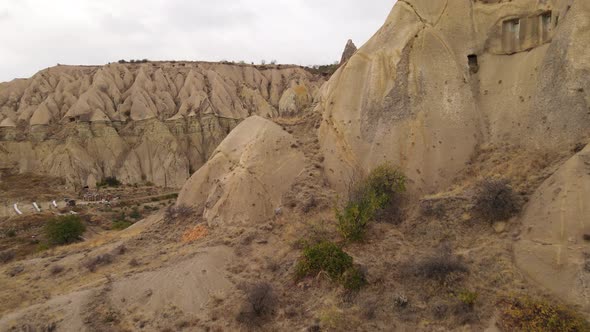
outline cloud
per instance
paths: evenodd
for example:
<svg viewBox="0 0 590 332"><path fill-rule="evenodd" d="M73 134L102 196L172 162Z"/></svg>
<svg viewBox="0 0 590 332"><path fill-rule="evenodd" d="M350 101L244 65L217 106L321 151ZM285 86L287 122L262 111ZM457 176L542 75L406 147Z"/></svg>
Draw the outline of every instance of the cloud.
<svg viewBox="0 0 590 332"><path fill-rule="evenodd" d="M0 21L4 21L9 19L13 16L6 10L2 11L0 11Z"/></svg>
<svg viewBox="0 0 590 332"><path fill-rule="evenodd" d="M74 2L70 0L4 0L0 6L0 30L12 32L0 34L0 81L10 80L16 77L27 77L44 68L58 64L102 64L123 59L148 58L154 60L226 60L254 62L276 60L282 63L315 64L331 63L339 58L346 41L351 37L359 47L380 27L389 13L394 2L390 0L223 0L208 1L200 0L104 0L100 1L80 0Z"/></svg>

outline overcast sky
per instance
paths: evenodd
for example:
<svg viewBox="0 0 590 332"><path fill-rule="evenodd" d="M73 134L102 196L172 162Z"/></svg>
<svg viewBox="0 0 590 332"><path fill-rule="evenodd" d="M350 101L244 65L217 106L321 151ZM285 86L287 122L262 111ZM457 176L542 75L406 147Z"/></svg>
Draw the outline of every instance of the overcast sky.
<svg viewBox="0 0 590 332"><path fill-rule="evenodd" d="M396 0L50 0L0 0L0 82L19 77L30 77L39 70L58 64L103 64L121 59L240 61L255 62L276 60L280 63L313 64L327 64L338 60L348 38L352 38L359 48L384 22Z"/></svg>

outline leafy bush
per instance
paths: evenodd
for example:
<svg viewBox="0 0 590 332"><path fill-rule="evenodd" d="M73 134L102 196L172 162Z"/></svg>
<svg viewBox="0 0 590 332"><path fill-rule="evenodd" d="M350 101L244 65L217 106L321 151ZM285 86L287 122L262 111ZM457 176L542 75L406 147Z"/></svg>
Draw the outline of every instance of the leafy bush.
<svg viewBox="0 0 590 332"><path fill-rule="evenodd" d="M247 287L246 291L246 297L241 310L237 318L238 322L251 326L260 326L264 321L275 313L276 307L278 300L271 285L265 282L260 282Z"/></svg>
<svg viewBox="0 0 590 332"><path fill-rule="evenodd" d="M337 226L339 231L344 238L351 241L360 241L364 238L367 228L368 223L374 218L381 204L374 192L369 191L365 193L363 198L357 201L349 201L342 211L336 209L336 215L338 222Z"/></svg>
<svg viewBox="0 0 590 332"><path fill-rule="evenodd" d="M296 273L298 278L300 278L322 272L326 272L330 278L337 281L344 272L353 267L353 258L346 253L338 246L331 242L324 241L316 245L304 249L303 254L303 259L299 261L296 267Z"/></svg>
<svg viewBox="0 0 590 332"><path fill-rule="evenodd" d="M122 183L115 177L106 177L103 181L98 184L98 187L119 187Z"/></svg>
<svg viewBox="0 0 590 332"><path fill-rule="evenodd" d="M353 241L359 241L363 239L369 222L375 219L383 220L386 217L395 219L399 219L401 214L399 206L400 194L406 190L405 184L406 180L405 176L399 171L390 165L385 164L378 167L371 172L368 176L357 181L353 181L349 186L348 200L342 210L336 209L336 217L338 221L338 228L345 239Z"/></svg>
<svg viewBox="0 0 590 332"><path fill-rule="evenodd" d="M502 329L506 331L512 331L537 332L552 331L575 332L590 331L590 325L582 317L566 308L564 306L551 304L544 301L535 300L528 298L511 298L500 301L500 315L499 324Z"/></svg>
<svg viewBox="0 0 590 332"><path fill-rule="evenodd" d="M78 241L86 229L85 225L81 220L79 216L73 215L58 217L48 221L45 226L45 235L50 244L55 245L62 245L72 243Z"/></svg>
<svg viewBox="0 0 590 332"><path fill-rule="evenodd" d="M111 229L114 230L123 230L133 225L133 223L126 220L117 220L112 223Z"/></svg>
<svg viewBox="0 0 590 332"><path fill-rule="evenodd" d="M387 164L384 164L374 169L369 175L367 179L367 183L369 188L374 191L383 203L384 204L388 203L393 199L396 194L406 191L406 177L398 170Z"/></svg>
<svg viewBox="0 0 590 332"><path fill-rule="evenodd" d="M506 220L515 215L521 210L521 202L519 198L506 180L488 180L490 179L480 182L475 201L475 210L479 213L481 217L491 222Z"/></svg>
<svg viewBox="0 0 590 332"><path fill-rule="evenodd" d="M300 278L324 272L334 281L338 282L346 289L352 291L358 290L366 283L364 273L357 267L353 266L353 258L346 253L338 246L331 242L324 241L315 245L305 248L303 252L303 257L298 263L296 267L296 277Z"/></svg>

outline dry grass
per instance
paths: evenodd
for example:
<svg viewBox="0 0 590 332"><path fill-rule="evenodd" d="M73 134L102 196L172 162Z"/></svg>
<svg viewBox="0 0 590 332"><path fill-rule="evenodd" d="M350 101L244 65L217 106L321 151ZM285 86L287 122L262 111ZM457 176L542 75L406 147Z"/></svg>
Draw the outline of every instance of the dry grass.
<svg viewBox="0 0 590 332"><path fill-rule="evenodd" d="M520 210L522 205L521 198L517 195L509 184L507 180L486 179L478 185L478 191L475 200L475 210L481 217L490 222L506 220L517 214Z"/></svg>
<svg viewBox="0 0 590 332"><path fill-rule="evenodd" d="M107 253L108 254L104 254L89 258L82 263L83 266L87 268L90 272L94 272L96 271L98 267L108 265L112 263L113 261L113 257L112 255Z"/></svg>
<svg viewBox="0 0 590 332"><path fill-rule="evenodd" d="M237 317L238 322L252 328L261 326L263 324L271 317L275 314L278 299L275 294L273 288L270 284L263 282L258 283L247 286L245 290L246 296L240 312Z"/></svg>
<svg viewBox="0 0 590 332"><path fill-rule="evenodd" d="M188 243L196 241L201 239L207 236L208 234L208 230L205 225L200 224L194 227L184 232L181 239L183 243Z"/></svg>

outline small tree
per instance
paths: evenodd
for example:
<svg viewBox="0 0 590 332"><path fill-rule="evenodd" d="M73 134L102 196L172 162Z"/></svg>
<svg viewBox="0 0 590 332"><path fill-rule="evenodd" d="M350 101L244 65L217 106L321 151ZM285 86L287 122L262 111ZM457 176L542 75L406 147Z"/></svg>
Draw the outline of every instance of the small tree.
<svg viewBox="0 0 590 332"><path fill-rule="evenodd" d="M81 220L79 216L73 215L65 216L52 219L47 222L45 226L45 234L50 244L55 245L62 245L72 243L78 241L86 229L85 225Z"/></svg>

